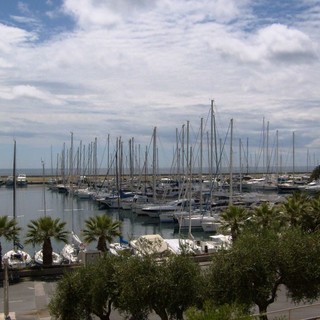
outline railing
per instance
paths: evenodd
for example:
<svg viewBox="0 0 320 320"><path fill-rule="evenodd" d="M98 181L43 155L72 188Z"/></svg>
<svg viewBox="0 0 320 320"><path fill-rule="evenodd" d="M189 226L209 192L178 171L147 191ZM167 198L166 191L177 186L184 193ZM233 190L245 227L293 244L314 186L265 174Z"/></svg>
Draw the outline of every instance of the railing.
<svg viewBox="0 0 320 320"><path fill-rule="evenodd" d="M315 303L317 304L304 305L290 308L277 310L268 312L265 314L267 315L269 320L320 320L320 303ZM252 319L259 319L259 314L254 314Z"/></svg>

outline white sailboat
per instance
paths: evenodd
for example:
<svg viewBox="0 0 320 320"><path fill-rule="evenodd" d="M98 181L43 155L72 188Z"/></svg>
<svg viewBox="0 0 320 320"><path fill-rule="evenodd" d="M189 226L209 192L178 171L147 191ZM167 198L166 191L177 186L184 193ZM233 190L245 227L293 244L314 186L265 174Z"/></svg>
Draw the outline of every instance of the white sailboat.
<svg viewBox="0 0 320 320"><path fill-rule="evenodd" d="M31 256L27 252L23 251L23 246L19 243L16 241L14 241L12 250L10 250L4 254L2 259L3 261L7 259L9 267L13 269L19 269L24 268L31 264L32 260ZM14 139L14 145L13 168L13 177L12 175L13 182L12 187L13 185L13 219L16 219L16 142Z"/></svg>
<svg viewBox="0 0 320 320"><path fill-rule="evenodd" d="M66 263L77 263L79 260L79 254L80 252L84 252L86 249L85 245L80 239L77 234L75 234L72 230L72 239L71 243L65 244L60 253Z"/></svg>
<svg viewBox="0 0 320 320"><path fill-rule="evenodd" d="M44 216L46 216L46 206L45 187L44 179L45 175L45 166L43 160L42 163L42 167L43 173L42 171L43 177L43 200L44 212ZM43 263L43 254L42 249L41 249L34 253L34 262L39 265L42 265ZM61 255L56 252L53 251L52 254L52 264L55 265L59 265L62 263L63 259Z"/></svg>
<svg viewBox="0 0 320 320"><path fill-rule="evenodd" d="M21 269L26 267L30 265L32 261L32 259L30 255L21 249L15 248L11 250L10 250L3 255L3 261L7 260L8 262L9 268L14 269Z"/></svg>

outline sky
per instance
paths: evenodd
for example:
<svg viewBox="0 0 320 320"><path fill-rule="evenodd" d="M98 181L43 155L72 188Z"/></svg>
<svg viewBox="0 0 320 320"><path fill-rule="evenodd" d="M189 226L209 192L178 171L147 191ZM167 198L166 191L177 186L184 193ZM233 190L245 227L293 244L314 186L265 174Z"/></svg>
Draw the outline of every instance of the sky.
<svg viewBox="0 0 320 320"><path fill-rule="evenodd" d="M133 138L136 158L144 158L151 145L154 127L157 131L156 145L160 168L173 165L178 136L180 153L188 132L189 140L188 149L193 156L195 165L199 163L201 140L203 145L203 159L209 159L206 153L211 140L210 111L212 102L216 127L217 150L223 150L230 162L232 153L235 164L242 162L252 166L273 162L283 165L318 165L320 141L320 31L320 0L76 0L0 0L0 168L12 168L13 140L17 145L17 168L40 168L44 162L47 167L55 165L55 159L61 159L64 147L70 151L72 135L74 150L97 143L98 164L104 168L106 163L106 145L111 154L119 138L123 143L125 157L128 157L129 140ZM199 138L202 128L203 139Z"/></svg>

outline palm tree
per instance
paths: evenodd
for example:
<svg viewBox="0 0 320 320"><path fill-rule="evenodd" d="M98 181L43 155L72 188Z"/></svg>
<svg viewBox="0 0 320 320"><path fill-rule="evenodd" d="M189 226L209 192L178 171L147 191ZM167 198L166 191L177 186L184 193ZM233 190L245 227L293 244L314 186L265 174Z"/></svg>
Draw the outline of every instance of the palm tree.
<svg viewBox="0 0 320 320"><path fill-rule="evenodd" d="M21 231L21 228L17 226L17 221L14 219L9 219L8 216L0 216L0 240L3 236L5 240L10 241L17 241L19 232ZM2 253L2 249L1 240L0 242L0 268L1 270Z"/></svg>
<svg viewBox="0 0 320 320"><path fill-rule="evenodd" d="M248 211L244 208L239 206L231 205L226 209L226 210L221 213L220 218L221 225L221 229L226 231L230 230L231 235L233 243L241 232L249 217L248 215Z"/></svg>
<svg viewBox="0 0 320 320"><path fill-rule="evenodd" d="M320 195L316 195L315 197L311 198L310 202L310 206L309 210L306 211L302 217L300 222L302 230L303 230L307 232L312 233L320 230Z"/></svg>
<svg viewBox="0 0 320 320"><path fill-rule="evenodd" d="M121 223L120 221L115 221L110 217L105 214L99 216L91 217L84 222L86 227L83 231L84 239L85 242L90 243L98 240L97 249L103 252L105 252L108 250L106 242L111 242L113 238L121 235L120 229Z"/></svg>
<svg viewBox="0 0 320 320"><path fill-rule="evenodd" d="M31 220L29 224L27 225L28 229L26 237L26 244L42 244L43 258L43 265L48 266L52 265L53 260L52 256L53 248L52 250L51 238L53 238L57 241L67 243L68 241L68 233L65 229L66 222L62 222L59 218L53 219L49 216L39 217L37 220Z"/></svg>
<svg viewBox="0 0 320 320"><path fill-rule="evenodd" d="M290 227L294 227L301 226L301 222L303 218L310 210L310 203L311 201L309 196L303 193L299 192L294 192L291 196L287 198L286 202L283 203L281 208L284 214L286 220L289 226Z"/></svg>
<svg viewBox="0 0 320 320"><path fill-rule="evenodd" d="M267 202L263 202L263 203L258 206L257 206L251 211L251 215L250 224L253 228L257 230L258 229L262 230L271 229L280 230L283 224L283 220L279 212L279 210L278 206L273 205Z"/></svg>

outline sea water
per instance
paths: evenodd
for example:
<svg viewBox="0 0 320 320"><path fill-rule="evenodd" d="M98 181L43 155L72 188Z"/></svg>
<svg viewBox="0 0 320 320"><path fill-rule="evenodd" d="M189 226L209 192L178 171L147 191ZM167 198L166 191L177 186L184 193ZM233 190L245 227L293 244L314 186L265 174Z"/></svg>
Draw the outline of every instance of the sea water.
<svg viewBox="0 0 320 320"><path fill-rule="evenodd" d="M99 210L97 204L92 200L77 199L77 197L52 191L41 185L29 185L26 187L16 188L15 215L17 221L22 230L20 234L20 243L24 246L24 250L31 254L39 250L42 246L25 245L24 241L27 230L27 226L31 220L35 220L42 216L50 216L53 218L59 218L66 223L66 230L73 231L82 239L82 231L85 226L85 221L90 217L106 213L114 219L122 221L121 228L121 233L124 240L129 241L137 238L141 235L150 234L159 234L164 238L173 238L186 237L187 235L179 235L174 225L170 223L160 223L158 219L146 217L138 216L130 210ZM0 216L6 215L13 219L13 189L1 185L0 190ZM12 243L8 243L2 236L1 241L3 254L7 251L12 249ZM209 235L200 232L193 234L196 240L207 239ZM65 244L52 241L54 251L59 252ZM97 243L93 243L88 246L89 249L95 249ZM119 239L114 239L114 242L119 242Z"/></svg>

